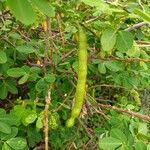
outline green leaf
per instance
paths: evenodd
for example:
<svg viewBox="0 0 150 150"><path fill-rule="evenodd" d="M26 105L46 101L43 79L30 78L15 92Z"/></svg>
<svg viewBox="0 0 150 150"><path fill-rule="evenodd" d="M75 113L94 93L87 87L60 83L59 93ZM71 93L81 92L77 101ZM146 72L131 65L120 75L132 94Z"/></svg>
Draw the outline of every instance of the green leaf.
<svg viewBox="0 0 150 150"><path fill-rule="evenodd" d="M125 52L130 49L133 45L133 35L129 32L124 31L120 31L117 36L116 45L116 47L119 51L124 52Z"/></svg>
<svg viewBox="0 0 150 150"><path fill-rule="evenodd" d="M135 146L135 150L147 150L146 146L147 145L140 141L136 143Z"/></svg>
<svg viewBox="0 0 150 150"><path fill-rule="evenodd" d="M33 112L31 113L27 116L26 115L25 122L28 124L30 124L34 122L37 117L37 114Z"/></svg>
<svg viewBox="0 0 150 150"><path fill-rule="evenodd" d="M13 32L8 35L13 39L18 40L22 39L21 38L21 35L19 33Z"/></svg>
<svg viewBox="0 0 150 150"><path fill-rule="evenodd" d="M11 127L7 124L3 122L0 121L0 132L7 133L5 134L10 134L11 132Z"/></svg>
<svg viewBox="0 0 150 150"><path fill-rule="evenodd" d="M87 5L88 5L92 7L96 7L99 14L99 11L106 12L107 14L108 8L110 11L109 7L104 1L100 0L80 0L83 2Z"/></svg>
<svg viewBox="0 0 150 150"><path fill-rule="evenodd" d="M48 85L46 81L42 78L42 79L39 80L36 84L36 90L39 92L46 91L48 89Z"/></svg>
<svg viewBox="0 0 150 150"><path fill-rule="evenodd" d="M107 61L106 63L105 61L105 66L110 70L114 72L120 71L123 70L124 67L122 62L114 61Z"/></svg>
<svg viewBox="0 0 150 150"><path fill-rule="evenodd" d="M49 83L54 83L56 79L55 75L53 74L47 74L44 78L45 81Z"/></svg>
<svg viewBox="0 0 150 150"><path fill-rule="evenodd" d="M149 22L150 24L150 15L149 14L144 12L141 10L136 8L134 11L135 14L139 16L139 18L141 18L147 22Z"/></svg>
<svg viewBox="0 0 150 150"><path fill-rule="evenodd" d="M29 129L28 127L27 134L28 140L28 144L30 147L34 147L38 144L36 143L39 143L42 139L41 133L34 127L35 128L31 127Z"/></svg>
<svg viewBox="0 0 150 150"><path fill-rule="evenodd" d="M25 108L23 106L19 105L15 105L13 109L13 114L16 115L19 120L21 119L25 111Z"/></svg>
<svg viewBox="0 0 150 150"><path fill-rule="evenodd" d="M111 29L108 29L104 31L101 37L101 42L102 48L104 51L111 52L114 47L114 46L116 42L116 37L115 30Z"/></svg>
<svg viewBox="0 0 150 150"><path fill-rule="evenodd" d="M146 63L142 61L140 61L140 66L143 67L144 70L148 70L148 67Z"/></svg>
<svg viewBox="0 0 150 150"><path fill-rule="evenodd" d="M140 133L146 135L147 135L148 131L148 128L146 123L144 123L140 122L138 128L138 133Z"/></svg>
<svg viewBox="0 0 150 150"><path fill-rule="evenodd" d="M25 148L27 145L27 143L25 139L20 137L15 137L17 138L12 138L6 141L7 144L12 148L16 150L20 150Z"/></svg>
<svg viewBox="0 0 150 150"><path fill-rule="evenodd" d="M6 80L5 83L9 92L11 92L13 94L17 94L18 93L18 89L16 88L15 83L13 80Z"/></svg>
<svg viewBox="0 0 150 150"><path fill-rule="evenodd" d="M126 135L119 129L115 128L113 128L110 132L110 136L114 138L119 139L121 141L126 143L127 141Z"/></svg>
<svg viewBox="0 0 150 150"><path fill-rule="evenodd" d="M35 4L40 11L44 14L50 17L54 17L55 15L55 10L53 6L49 5L49 2L46 0L32 0L33 4Z"/></svg>
<svg viewBox="0 0 150 150"><path fill-rule="evenodd" d="M11 150L11 148L6 144L8 143L4 143L2 147L2 150Z"/></svg>
<svg viewBox="0 0 150 150"><path fill-rule="evenodd" d="M105 64L104 62L100 62L102 63L98 64L98 70L101 74L105 74L106 73L106 69Z"/></svg>
<svg viewBox="0 0 150 150"><path fill-rule="evenodd" d="M23 125L27 126L35 121L36 117L36 113L33 111L29 109L25 109L21 115L21 120L23 124Z"/></svg>
<svg viewBox="0 0 150 150"><path fill-rule="evenodd" d="M129 145L123 145L118 149L116 150L133 150L133 148L128 146Z"/></svg>
<svg viewBox="0 0 150 150"><path fill-rule="evenodd" d="M12 77L19 77L25 75L27 73L23 70L25 69L19 68L12 68L7 70L7 74Z"/></svg>
<svg viewBox="0 0 150 150"><path fill-rule="evenodd" d="M29 78L29 74L25 74L21 79L19 79L18 83L21 84L25 84L23 83L27 82L28 78Z"/></svg>
<svg viewBox="0 0 150 150"><path fill-rule="evenodd" d="M0 133L0 139L4 141L5 140L9 140L7 139L14 138L16 135L17 137L18 132L18 128L14 127L11 127L11 133L10 134Z"/></svg>
<svg viewBox="0 0 150 150"><path fill-rule="evenodd" d="M0 115L0 121L12 126L13 125L18 125L19 123L18 117L12 114L6 114L4 115Z"/></svg>
<svg viewBox="0 0 150 150"><path fill-rule="evenodd" d="M134 46L132 46L126 53L129 57L133 57L138 58L139 57L141 52L140 48L136 45Z"/></svg>
<svg viewBox="0 0 150 150"><path fill-rule="evenodd" d="M150 144L147 145L147 150L150 150Z"/></svg>
<svg viewBox="0 0 150 150"><path fill-rule="evenodd" d="M4 51L0 51L0 64L3 64L7 62L7 57L5 52Z"/></svg>
<svg viewBox="0 0 150 150"><path fill-rule="evenodd" d="M56 113L52 113L50 114L49 115L49 125L51 129L56 129L58 126L58 122L57 124L58 118L58 114Z"/></svg>
<svg viewBox="0 0 150 150"><path fill-rule="evenodd" d="M0 115L5 115L6 113L6 111L2 108L0 108Z"/></svg>
<svg viewBox="0 0 150 150"><path fill-rule="evenodd" d="M148 59L150 58L150 56L146 53L148 52L143 51L145 50L140 49L140 52L141 58Z"/></svg>
<svg viewBox="0 0 150 150"><path fill-rule="evenodd" d="M35 49L33 47L25 45L21 45L21 46L16 47L17 51L21 53L28 54L35 52Z"/></svg>
<svg viewBox="0 0 150 150"><path fill-rule="evenodd" d="M39 116L36 122L36 128L40 128L39 129L43 128L43 124L41 116L40 118Z"/></svg>
<svg viewBox="0 0 150 150"><path fill-rule="evenodd" d="M28 0L7 0L8 5L13 15L20 21L24 24L27 25L31 24L35 22L36 18L35 12L34 12L32 7Z"/></svg>
<svg viewBox="0 0 150 150"><path fill-rule="evenodd" d="M5 83L3 83L0 87L0 97L1 99L5 99L6 98L8 94L8 90L7 87Z"/></svg>
<svg viewBox="0 0 150 150"><path fill-rule="evenodd" d="M99 6L97 7L101 6L101 3L103 3L99 0L93 0L95 1L91 0L81 0L81 1L90 6L94 7L95 6Z"/></svg>
<svg viewBox="0 0 150 150"><path fill-rule="evenodd" d="M104 150L116 150L114 149L122 145L122 142L119 140L115 138L111 137L107 137L102 139L101 139L99 143L99 147Z"/></svg>

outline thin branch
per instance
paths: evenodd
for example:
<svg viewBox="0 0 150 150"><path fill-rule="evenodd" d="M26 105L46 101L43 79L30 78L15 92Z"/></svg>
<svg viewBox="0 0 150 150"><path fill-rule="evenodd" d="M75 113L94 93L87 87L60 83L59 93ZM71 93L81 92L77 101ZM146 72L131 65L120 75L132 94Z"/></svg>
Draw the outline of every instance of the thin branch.
<svg viewBox="0 0 150 150"><path fill-rule="evenodd" d="M72 49L74 50L72 50L62 56L61 61L63 62L65 59L66 58L75 52L77 50Z"/></svg>
<svg viewBox="0 0 150 150"><path fill-rule="evenodd" d="M107 87L110 88L108 87L113 88L118 88L125 89L125 87L116 85L106 84L99 84L101 85L96 85L89 87L89 90L94 88L101 87Z"/></svg>
<svg viewBox="0 0 150 150"><path fill-rule="evenodd" d="M6 42L10 45L15 48L16 47L12 42L5 38L1 38L2 40Z"/></svg>
<svg viewBox="0 0 150 150"><path fill-rule="evenodd" d="M51 100L51 91L52 87L50 86L46 97L45 98L45 104L46 102L44 112L45 112L44 119L44 127L45 141L45 150L49 150L48 138L49 126L49 122L48 124L49 120L48 117L49 111L49 107Z"/></svg>
<svg viewBox="0 0 150 150"><path fill-rule="evenodd" d="M13 28L15 27L11 28L14 29L25 41L30 42L32 40L18 29L20 28Z"/></svg>
<svg viewBox="0 0 150 150"><path fill-rule="evenodd" d="M137 44L150 45L150 41L136 41Z"/></svg>
<svg viewBox="0 0 150 150"><path fill-rule="evenodd" d="M95 21L99 19L101 17L94 17L96 18L92 18L90 19L85 21L85 24L87 24Z"/></svg>
<svg viewBox="0 0 150 150"><path fill-rule="evenodd" d="M125 113L133 117L135 117L143 120L150 121L150 116L141 114L136 112L131 111L126 109L119 108L115 106L108 105L102 104L97 103L96 105L102 107L100 108L105 108L105 109L109 108L114 110L118 112Z"/></svg>
<svg viewBox="0 0 150 150"><path fill-rule="evenodd" d="M48 17L46 17L46 23L45 21L46 25L45 33L46 31L45 35L46 33L45 40L46 47L45 54L45 59L44 63L48 63L46 62L50 60L49 55L49 51L51 47L50 44L50 38L52 37L51 28L50 18ZM51 49L50 57L52 58L52 51Z"/></svg>
<svg viewBox="0 0 150 150"><path fill-rule="evenodd" d="M60 34L62 41L62 46L64 46L65 42L64 36L64 32L62 32L62 28L61 17L59 13L57 13L56 18L57 16L57 20L59 27Z"/></svg>
<svg viewBox="0 0 150 150"><path fill-rule="evenodd" d="M94 31L89 28L84 24L82 24L83 27L90 32L95 36L97 37L97 35Z"/></svg>
<svg viewBox="0 0 150 150"><path fill-rule="evenodd" d="M101 60L108 61L116 61L114 60L118 61L131 62L141 62L139 61L146 62L150 62L150 59L134 58L123 58L125 59L115 57L111 57L109 58L100 58Z"/></svg>
<svg viewBox="0 0 150 150"><path fill-rule="evenodd" d="M0 80L6 79L4 77L0 76Z"/></svg>
<svg viewBox="0 0 150 150"><path fill-rule="evenodd" d="M51 48L52 33L51 30L51 21L49 17L46 17L46 21L45 24L46 22L45 26L46 24L45 31L45 41L46 47L45 52L44 65L43 67L45 70L46 73L45 62L47 65L48 60L52 60L53 48ZM44 137L45 143L45 150L49 150L48 134L49 132L49 106L51 102L51 94L52 86L51 84L48 90L47 95L45 97L45 108L44 113L45 111L44 120L44 131L45 139ZM50 57L49 54L49 49L50 51Z"/></svg>
<svg viewBox="0 0 150 150"><path fill-rule="evenodd" d="M138 0L138 2L143 11L144 11L144 8L141 1L142 0Z"/></svg>
<svg viewBox="0 0 150 150"><path fill-rule="evenodd" d="M27 64L30 66L35 66L36 67L43 68L43 64L38 64L32 63L28 60L27 59Z"/></svg>
<svg viewBox="0 0 150 150"><path fill-rule="evenodd" d="M135 29L139 28L145 25L147 25L149 24L145 22L141 22L139 23L138 23L128 27L128 28L124 30L126 31L131 31Z"/></svg>
<svg viewBox="0 0 150 150"><path fill-rule="evenodd" d="M71 95L74 90L74 86L71 91L70 91L68 95L60 105L54 110L52 111L54 112L58 112L64 105Z"/></svg>

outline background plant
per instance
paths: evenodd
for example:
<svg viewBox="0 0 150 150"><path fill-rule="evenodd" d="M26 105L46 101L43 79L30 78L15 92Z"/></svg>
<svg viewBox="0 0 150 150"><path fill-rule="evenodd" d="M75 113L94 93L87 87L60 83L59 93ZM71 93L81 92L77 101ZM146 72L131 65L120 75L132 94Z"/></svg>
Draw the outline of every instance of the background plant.
<svg viewBox="0 0 150 150"><path fill-rule="evenodd" d="M0 3L0 68L0 104L2 108L0 111L0 140L1 149L18 149L43 148L48 149L48 139L50 148L57 149L93 149L113 150L117 149L126 150L149 150L150 146L149 123L150 119L149 114L149 91L150 61L149 48L150 44L149 39L150 31L149 27L150 19L150 14L149 1L114 1L86 0L74 1L76 0L65 1L27 0L1 0ZM82 26L86 32L88 45L88 69L85 102L80 115L74 127L69 129L65 125L66 121L69 117L75 93L77 77L78 59L77 54L79 38L77 29L74 21L78 21Z"/></svg>

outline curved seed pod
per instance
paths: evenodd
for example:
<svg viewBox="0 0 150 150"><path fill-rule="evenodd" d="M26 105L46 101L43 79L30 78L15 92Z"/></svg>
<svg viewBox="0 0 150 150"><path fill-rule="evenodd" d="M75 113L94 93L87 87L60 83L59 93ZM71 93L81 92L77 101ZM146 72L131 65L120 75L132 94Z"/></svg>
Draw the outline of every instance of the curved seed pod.
<svg viewBox="0 0 150 150"><path fill-rule="evenodd" d="M69 122L70 126L68 126L68 123L67 124L68 127L70 127L74 125L74 121L79 115L81 111L84 100L86 85L87 68L87 40L86 35L83 29L80 25L78 25L79 35L79 42L78 59L78 77L76 89L75 100L73 105L70 119L66 122L68 122Z"/></svg>

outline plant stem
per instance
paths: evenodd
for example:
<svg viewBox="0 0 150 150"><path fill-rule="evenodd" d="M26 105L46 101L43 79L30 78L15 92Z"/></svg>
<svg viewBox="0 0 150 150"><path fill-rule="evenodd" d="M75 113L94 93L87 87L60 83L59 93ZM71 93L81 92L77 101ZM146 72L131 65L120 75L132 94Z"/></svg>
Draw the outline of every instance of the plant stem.
<svg viewBox="0 0 150 150"><path fill-rule="evenodd" d="M49 149L48 138L49 126L48 125L49 119L48 121L49 107L51 100L51 91L52 87L50 86L46 97L45 98L45 104L46 102L45 107L45 111L44 109L45 114L44 123L44 127L45 141L45 150L48 150Z"/></svg>
<svg viewBox="0 0 150 150"><path fill-rule="evenodd" d="M109 108L122 113L125 113L133 117L136 117L143 120L150 121L150 116L141 114L136 112L131 111L126 109L118 108L119 107L109 105L97 103L96 105L102 107L100 108L105 108L105 109Z"/></svg>

